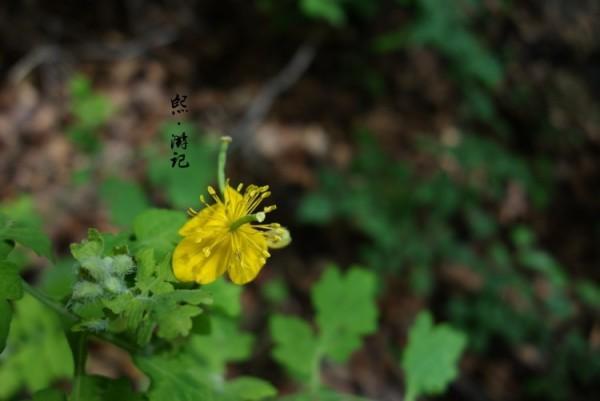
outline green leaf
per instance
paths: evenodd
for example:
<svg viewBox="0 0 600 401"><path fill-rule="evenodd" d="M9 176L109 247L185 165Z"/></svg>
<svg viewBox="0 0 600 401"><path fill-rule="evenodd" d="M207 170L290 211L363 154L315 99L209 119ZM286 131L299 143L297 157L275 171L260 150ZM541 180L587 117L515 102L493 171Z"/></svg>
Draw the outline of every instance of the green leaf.
<svg viewBox="0 0 600 401"><path fill-rule="evenodd" d="M204 360L210 368L212 372L224 373L226 363L233 361L241 361L246 359L250 354L253 339L250 334L240 331L236 322L229 318L216 314L211 317L211 332L207 335L195 335L191 337L190 345L192 352Z"/></svg>
<svg viewBox="0 0 600 401"><path fill-rule="evenodd" d="M45 269L42 272L41 287L47 295L56 300L61 300L69 296L71 293L76 280L75 273L75 265L74 260L70 257L66 257L58 260L51 268Z"/></svg>
<svg viewBox="0 0 600 401"><path fill-rule="evenodd" d="M208 400L213 399L210 387L202 380L197 371L198 366L195 360L185 354L181 354L175 357L168 357L160 355L151 357L139 357L135 359L137 366L146 374L151 378L151 385L148 392L148 397L150 401L163 401L167 400L188 401Z"/></svg>
<svg viewBox="0 0 600 401"><path fill-rule="evenodd" d="M37 392L32 395L32 401L66 401L66 395L62 392L56 389L52 388L47 389L41 390Z"/></svg>
<svg viewBox="0 0 600 401"><path fill-rule="evenodd" d="M312 300L317 313L316 320L319 326L321 340L326 354L338 362L344 362L361 344L361 337L375 331L377 326L377 306L375 301L376 283L376 276L369 271L355 267L350 269L345 276L341 275L338 269L331 266L312 289Z"/></svg>
<svg viewBox="0 0 600 401"><path fill-rule="evenodd" d="M580 299L591 308L596 309L596 310L600 309L600 286L596 284L590 280L577 280L575 287L576 291Z"/></svg>
<svg viewBox="0 0 600 401"><path fill-rule="evenodd" d="M0 300L15 300L20 299L23 295L22 281L19 272L18 266L11 262L7 261L0 261Z"/></svg>
<svg viewBox="0 0 600 401"><path fill-rule="evenodd" d="M213 301L209 294L202 289L197 289L193 290L178 290L154 296L153 307L153 316L159 326L158 336L167 340L171 340L181 336L186 336L190 333L193 323L193 317L198 316L203 310L196 305L203 304L209 304Z"/></svg>
<svg viewBox="0 0 600 401"><path fill-rule="evenodd" d="M345 23L346 17L341 1L337 0L301 0L300 5L301 9L306 15L315 18L321 18L327 21L334 26L339 26Z"/></svg>
<svg viewBox="0 0 600 401"><path fill-rule="evenodd" d="M173 250L176 244L181 240L178 231L186 221L185 213L161 209L149 209L136 217L133 224L133 230L137 240L137 249L152 248L155 250L155 256L161 258Z"/></svg>
<svg viewBox="0 0 600 401"><path fill-rule="evenodd" d="M434 395L443 393L449 383L456 378L458 373L457 366L460 356L466 344L466 335L446 324L440 324L434 327L430 312L421 312L417 317L409 332L409 339L402 358L402 364L406 377L406 401L412 401L421 395Z"/></svg>
<svg viewBox="0 0 600 401"><path fill-rule="evenodd" d="M289 290L284 280L280 278L276 278L268 281L263 284L261 288L261 293L264 298L273 306L277 306L282 304L290 297Z"/></svg>
<svg viewBox="0 0 600 401"><path fill-rule="evenodd" d="M172 292L160 295L156 298L156 302L162 305L172 305L186 303L191 305L210 304L212 303L212 298L210 294L203 289L179 289Z"/></svg>
<svg viewBox="0 0 600 401"><path fill-rule="evenodd" d="M214 308L218 308L228 315L234 317L239 315L241 311L241 305L240 298L242 290L242 287L231 283L222 278L220 278L213 283L202 286L208 293L212 295Z"/></svg>
<svg viewBox="0 0 600 401"><path fill-rule="evenodd" d="M14 248L14 242L10 240L0 240L0 260L6 259L10 253Z"/></svg>
<svg viewBox="0 0 600 401"><path fill-rule="evenodd" d="M128 249L130 233L124 231L116 234L104 233L100 233L104 243L105 254L110 255L124 254L128 254Z"/></svg>
<svg viewBox="0 0 600 401"><path fill-rule="evenodd" d="M39 227L25 222L11 220L6 216L0 212L0 241L7 240L12 240L26 247L31 249L40 256L46 257L53 260L53 256L50 241L47 236L43 233Z"/></svg>
<svg viewBox="0 0 600 401"><path fill-rule="evenodd" d="M32 196L28 195L20 195L18 198L3 202L0 205L0 213L10 217L14 220L24 223L31 227L41 228L43 221L37 210Z"/></svg>
<svg viewBox="0 0 600 401"><path fill-rule="evenodd" d="M273 315L270 320L270 331L275 344L272 357L293 373L297 374L300 378L307 379L312 371L317 352L318 344L314 334L310 326L303 320L296 317L289 317L281 315Z"/></svg>
<svg viewBox="0 0 600 401"><path fill-rule="evenodd" d="M12 307L10 303L6 300L0 299L0 354L4 350L10 330L10 326L12 318Z"/></svg>
<svg viewBox="0 0 600 401"><path fill-rule="evenodd" d="M318 193L313 193L306 196L303 200L298 211L298 218L303 222L318 224L325 224L331 221L335 215L335 204L330 198Z"/></svg>
<svg viewBox="0 0 600 401"><path fill-rule="evenodd" d="M192 328L192 318L202 313L202 309L196 306L190 305L177 305L173 307L158 308L156 318L159 326L158 335L160 337L169 340L182 336L187 336Z"/></svg>
<svg viewBox="0 0 600 401"><path fill-rule="evenodd" d="M81 386L81 391L79 397L80 401L139 401L144 400L143 394L134 392L131 384L125 379L112 380L105 377L95 376L86 376L88 375L82 377ZM73 400L73 393L69 399Z"/></svg>
<svg viewBox="0 0 600 401"><path fill-rule="evenodd" d="M242 376L226 383L226 393L231 394L232 398L236 400L251 401L259 401L269 397L277 396L277 390L271 384L264 380L252 377L244 377Z"/></svg>
<svg viewBox="0 0 600 401"><path fill-rule="evenodd" d="M137 262L136 277L136 286L143 294L147 294L150 290L155 279L155 266L154 251L149 247L138 252L135 257Z"/></svg>
<svg viewBox="0 0 600 401"><path fill-rule="evenodd" d="M136 286L144 296L151 292L154 294L159 294L168 293L173 291L173 286L167 281L175 281L170 265L170 254L166 255L160 264L156 264L154 256L154 250L149 247L138 252L136 256L137 265L136 278Z"/></svg>
<svg viewBox="0 0 600 401"><path fill-rule="evenodd" d="M149 206L145 195L140 187L137 183L123 180L116 178L110 178L103 183L100 189L101 197L108 206L112 222L121 227L129 227L135 217Z"/></svg>
<svg viewBox="0 0 600 401"><path fill-rule="evenodd" d="M314 392L310 391L297 393L290 395L282 397L277 398L277 401L312 401L316 400L321 401L373 401L368 399L348 394L338 393L328 389L320 389Z"/></svg>
<svg viewBox="0 0 600 401"><path fill-rule="evenodd" d="M171 135L185 132L190 139L188 146L184 152L186 156L185 160L189 162L189 168L173 168L170 160L172 153L162 154L155 150L148 152L147 158L149 179L154 186L164 193L173 207L184 210L190 207L196 208L199 204L199 194L204 191L214 178L217 151L219 145L217 141L203 136L203 140L197 141L192 139L200 137L195 126L184 122L180 125L172 121L161 127L165 145L169 146Z"/></svg>
<svg viewBox="0 0 600 401"><path fill-rule="evenodd" d="M103 399L107 401L141 401L146 399L143 394L135 392L132 387L132 384L126 379L109 380L105 378L99 378L101 385L104 389L103 394Z"/></svg>
<svg viewBox="0 0 600 401"><path fill-rule="evenodd" d="M89 229L87 239L83 239L81 243L77 243L71 244L70 249L73 256L76 260L83 264L87 260L91 258L101 258L103 253L104 247L104 241L102 237L98 231L94 229Z"/></svg>
<svg viewBox="0 0 600 401"><path fill-rule="evenodd" d="M106 97L97 94L93 92L91 87L83 89L83 85L78 85L78 89L72 92L73 99L72 104L72 110L77 119L77 126L84 128L87 130L94 130L103 124L110 116L113 110L111 104ZM82 77L82 81L88 79ZM77 85L73 85L74 89Z"/></svg>
<svg viewBox="0 0 600 401"><path fill-rule="evenodd" d="M10 358L6 352L0 360L0 400L12 399L12 396L25 390L30 393L49 387L51 383L59 379L67 379L72 376L73 368L73 361L70 349L65 337L62 325L58 317L54 313L50 313L47 308L29 295L25 295L22 299L14 303L14 313L6 349L10 349Z"/></svg>

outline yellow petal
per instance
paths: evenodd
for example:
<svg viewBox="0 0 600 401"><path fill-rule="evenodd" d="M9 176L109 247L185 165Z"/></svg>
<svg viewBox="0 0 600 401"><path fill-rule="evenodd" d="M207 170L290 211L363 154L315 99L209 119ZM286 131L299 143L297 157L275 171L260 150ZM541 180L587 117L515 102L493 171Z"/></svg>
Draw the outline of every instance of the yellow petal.
<svg viewBox="0 0 600 401"><path fill-rule="evenodd" d="M236 190L230 186L227 186L225 192L225 197L227 205L227 209L230 220L235 220L245 214L245 206L244 197Z"/></svg>
<svg viewBox="0 0 600 401"><path fill-rule="evenodd" d="M193 241L187 239L183 239L177 246L173 254L172 261L173 272L178 281L189 282L195 281L194 267L198 262L199 253L195 250L197 247Z"/></svg>
<svg viewBox="0 0 600 401"><path fill-rule="evenodd" d="M206 207L200 211L194 216L187 221L178 231L179 235L184 236L188 236L196 232L198 228L199 228L206 224L217 211L218 205L212 205L211 207Z"/></svg>
<svg viewBox="0 0 600 401"><path fill-rule="evenodd" d="M204 257L200 263L194 267L195 281L200 284L208 284L214 281L219 277L224 274L228 262L230 258L231 250L228 246L227 241L224 240L212 248L210 255L208 257Z"/></svg>
<svg viewBox="0 0 600 401"><path fill-rule="evenodd" d="M253 280L258 274L266 262L268 256L266 240L261 233L253 228L248 224L237 229L231 236L232 254L231 261L228 267L228 274L232 282L239 285L245 284Z"/></svg>

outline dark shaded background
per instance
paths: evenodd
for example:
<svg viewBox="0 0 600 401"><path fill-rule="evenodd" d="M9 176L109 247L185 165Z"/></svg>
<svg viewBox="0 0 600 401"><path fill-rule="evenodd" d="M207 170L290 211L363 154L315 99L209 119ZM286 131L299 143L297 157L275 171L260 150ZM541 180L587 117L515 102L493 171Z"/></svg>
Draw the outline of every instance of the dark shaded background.
<svg viewBox="0 0 600 401"><path fill-rule="evenodd" d="M486 347L470 350L463 361L461 375L445 399L484 400L548 399L591 400L598 396L598 306L581 301L575 282L592 283L598 300L600 144L600 4L596 1L439 1L340 1L345 20L337 23L305 10L298 1L132 1L74 2L6 1L0 6L0 197L5 203L30 194L60 255L68 253L68 244L81 239L89 226L110 232L117 227L98 188L109 175L137 182L153 205L174 206L155 179L148 178L147 146L168 144L160 128L172 118L169 99L176 93L188 95L186 120L198 127L195 135L207 141L224 132L234 137L230 167L233 181L271 183L279 208L275 218L291 228L294 244L274 257L259 279L246 290L247 327L260 334L265 332L264 300L260 295L262 285L274 278L283 278L291 293L286 308L299 313L310 314L307 292L326 261L343 265L374 260L361 251L377 242L377 233L360 227L361 212L343 211L306 216L306 195L318 193L321 200L335 204L335 192L353 195L374 189L367 201L391 210L386 216L401 216L403 195L378 189L401 187L407 193L439 171L447 173L456 188L462 184L452 161L419 147L423 140L451 146L470 136L502 148L501 158L522 160L533 180L542 184L540 203L514 176L501 179L499 195L487 198L478 191L474 203L498 224L493 240L509 241L513 226L525 225L537 236L537 245L555 259L570 280L565 291L576 312L563 320L542 316L549 324L543 343L530 333L512 343L493 331ZM490 278L463 268L449 271L450 262L442 256L428 262L434 284L428 293L419 292L409 278L411 260L401 265L379 257L376 268L387 284L382 289L380 330L345 368L327 367L325 380L333 387L383 400L399 400L403 381L394 360L405 341L406 330L418 310L428 306L439 319L450 320L469 331L469 324L452 318L446 304L463 293L483 291L480 282ZM76 123L70 82L81 73L114 108L107 121L92 127L100 149L90 149L67 134ZM234 369L270 379L282 389L290 385L268 357L267 339L261 343L255 359ZM469 250L482 254L488 240L477 239L461 218L471 203L460 212L441 218ZM352 167L365 151L364 136L377 149L373 160L386 160L376 169ZM573 328L584 345L583 352L557 351ZM528 273L529 283L543 304L545 279ZM399 182L396 175L385 176L398 165L410 167L413 180ZM449 22L446 35L436 31L431 5ZM328 192L322 171L334 171L340 184ZM84 185L73 185L76 171L86 171ZM103 368L122 374L124 368L113 361ZM476 169L484 170L495 162L485 156ZM403 248L405 240L394 238L390 249ZM431 211L421 205L422 221L428 221ZM353 185L358 180L372 181L374 187ZM484 145L475 145L474 154L485 154ZM511 320L498 322L498 326L522 324ZM507 302L492 295L492 304Z"/></svg>

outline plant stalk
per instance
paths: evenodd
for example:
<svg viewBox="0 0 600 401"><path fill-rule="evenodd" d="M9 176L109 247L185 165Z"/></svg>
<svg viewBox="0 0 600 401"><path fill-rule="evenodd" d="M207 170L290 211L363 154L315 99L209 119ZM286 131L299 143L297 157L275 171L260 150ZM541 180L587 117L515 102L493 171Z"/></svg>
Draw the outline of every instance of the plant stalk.
<svg viewBox="0 0 600 401"><path fill-rule="evenodd" d="M87 333L82 333L79 337L77 342L77 346L75 362L75 375L74 379L72 392L71 397L71 401L80 401L81 397L82 384L83 378L85 374L85 365L87 357Z"/></svg>
<svg viewBox="0 0 600 401"><path fill-rule="evenodd" d="M218 181L219 189L224 200L225 200L226 179L225 170L226 165L227 151L229 144L232 140L232 138L228 136L222 136L221 139L221 145L218 158Z"/></svg>

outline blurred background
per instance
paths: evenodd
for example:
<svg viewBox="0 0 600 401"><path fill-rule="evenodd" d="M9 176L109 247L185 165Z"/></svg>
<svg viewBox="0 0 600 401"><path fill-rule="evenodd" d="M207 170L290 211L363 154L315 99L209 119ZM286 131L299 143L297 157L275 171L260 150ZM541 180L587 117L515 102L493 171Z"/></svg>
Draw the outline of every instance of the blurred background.
<svg viewBox="0 0 600 401"><path fill-rule="evenodd" d="M234 137L227 169L233 183L270 184L278 210L269 217L289 227L293 245L273 255L257 281L243 289L243 326L259 338L252 359L230 369L266 378L284 391L291 385L268 357L267 312L280 309L311 317L309 290L327 264L364 266L379 275L379 329L346 366L325 365L324 381L331 387L383 401L401 399L403 384L397 361L414 315L424 308L468 334L468 348L460 366L460 375L443 400L593 400L600 395L600 274L600 3L596 1L424 0L378 1L360 0L154 1L52 2L4 0L0 6L0 210L44 227L59 257L55 266L26 252L14 255L26 266L25 276L57 294L69 292L69 283L60 272L72 263L67 246L85 237L88 226L110 233L129 228L136 214L150 206L181 210L199 206L198 197L215 178L219 134ZM21 390L61 377L57 363L27 379L0 362L0 399L13 399ZM139 374L119 350L98 345L87 369L111 376L127 376L136 381ZM188 142L183 152L189 168L172 167L171 137L185 132ZM52 340L29 353L59 352ZM173 110L171 101L178 95L185 105Z"/></svg>

